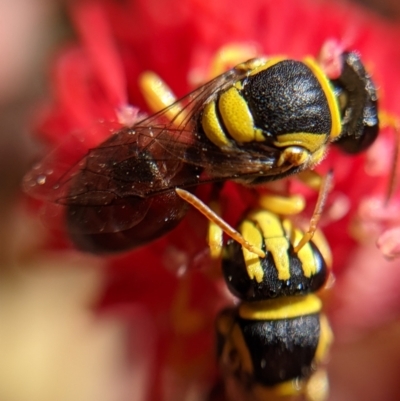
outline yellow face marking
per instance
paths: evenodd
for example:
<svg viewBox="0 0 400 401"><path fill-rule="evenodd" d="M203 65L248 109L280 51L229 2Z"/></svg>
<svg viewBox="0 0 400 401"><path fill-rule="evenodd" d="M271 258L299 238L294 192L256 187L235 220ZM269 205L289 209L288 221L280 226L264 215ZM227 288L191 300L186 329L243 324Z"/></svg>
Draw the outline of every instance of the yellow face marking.
<svg viewBox="0 0 400 401"><path fill-rule="evenodd" d="M311 314L318 313L322 307L322 302L315 294L309 294L305 296L290 296L256 302L243 302L239 308L239 316L245 319L256 320L279 320L288 319Z"/></svg>
<svg viewBox="0 0 400 401"><path fill-rule="evenodd" d="M317 273L317 266L315 260L313 251L310 242L308 242L298 251L297 255L301 263L302 270L305 277L309 278ZM292 242L292 245L298 244L303 237L304 234L299 230L295 229L294 232L294 242Z"/></svg>
<svg viewBox="0 0 400 401"><path fill-rule="evenodd" d="M259 257L253 253L244 248L242 248L243 255L245 262L248 275L251 280L255 279L258 283L262 282L264 274ZM241 225L239 229L245 239L250 243L260 248L261 248L263 243L263 239L261 234L257 227L255 227L254 223L247 220L245 220Z"/></svg>
<svg viewBox="0 0 400 401"><path fill-rule="evenodd" d="M326 96L329 107L332 120L332 123L330 135L329 135L332 141L339 136L342 129L340 112L338 103L333 91L330 83L326 76L321 69L314 59L310 57L306 57L303 61L312 71L319 82Z"/></svg>
<svg viewBox="0 0 400 401"><path fill-rule="evenodd" d="M327 141L327 137L323 134L306 133L302 132L298 132L294 133L288 133L277 135L277 141L274 141L274 145L278 147L282 147L297 146L304 148L311 153L313 153L323 146Z"/></svg>
<svg viewBox="0 0 400 401"><path fill-rule="evenodd" d="M208 139L220 148L231 147L232 145L231 141L227 138L220 125L216 111L216 106L214 100L205 106L202 118L202 126Z"/></svg>
<svg viewBox="0 0 400 401"><path fill-rule="evenodd" d="M260 129L256 136L253 118L251 114L246 101L240 94L235 86L222 93L219 99L218 106L220 112L225 126L230 134L237 142L241 143L250 142L258 140L264 140Z"/></svg>
<svg viewBox="0 0 400 401"><path fill-rule="evenodd" d="M280 218L273 214L267 211L260 211L251 215L248 219L255 222L260 228L264 239L266 250L271 253L277 270L279 280L288 280L290 277L288 248L289 250L289 244L285 236L285 233L282 227Z"/></svg>

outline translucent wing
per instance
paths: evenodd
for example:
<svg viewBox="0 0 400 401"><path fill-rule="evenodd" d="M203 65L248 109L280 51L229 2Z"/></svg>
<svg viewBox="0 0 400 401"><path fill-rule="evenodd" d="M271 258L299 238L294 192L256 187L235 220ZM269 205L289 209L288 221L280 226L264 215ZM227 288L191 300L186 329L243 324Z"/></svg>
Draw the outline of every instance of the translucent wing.
<svg viewBox="0 0 400 401"><path fill-rule="evenodd" d="M282 174L283 170L273 167L280 153L275 148L258 146L256 150L250 146L225 149L220 149L200 134L198 124L204 105L215 97L219 91L232 85L246 75L243 71L233 69L202 86L169 107L139 122L132 127L119 129L97 147L88 150L85 141L72 137L29 172L24 179L24 189L32 196L73 208L92 208L97 217L98 224L88 224L87 232L115 232L131 228L143 219L150 207L151 200L144 202L139 199L157 198L177 187L185 188L198 185L202 183L244 178L249 176ZM171 110L178 110L171 119Z"/></svg>

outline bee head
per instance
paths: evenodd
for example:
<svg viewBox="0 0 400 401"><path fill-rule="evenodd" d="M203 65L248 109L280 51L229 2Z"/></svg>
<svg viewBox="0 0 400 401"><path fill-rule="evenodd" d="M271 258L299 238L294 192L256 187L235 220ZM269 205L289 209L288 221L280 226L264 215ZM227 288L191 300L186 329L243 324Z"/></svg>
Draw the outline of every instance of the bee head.
<svg viewBox="0 0 400 401"><path fill-rule="evenodd" d="M378 106L376 88L370 76L366 71L362 62L358 54L354 52L343 52L341 56L342 62L341 74L336 78L331 80L339 105L342 117L342 131L335 144L347 153L353 154L361 152L368 148L375 140L379 131Z"/></svg>

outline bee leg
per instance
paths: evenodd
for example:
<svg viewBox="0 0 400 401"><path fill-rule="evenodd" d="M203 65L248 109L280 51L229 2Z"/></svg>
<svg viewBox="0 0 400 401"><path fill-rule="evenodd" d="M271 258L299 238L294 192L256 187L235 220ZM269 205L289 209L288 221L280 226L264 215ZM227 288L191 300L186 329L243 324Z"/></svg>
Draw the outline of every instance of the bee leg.
<svg viewBox="0 0 400 401"><path fill-rule="evenodd" d="M139 77L139 86L148 106L153 113L155 113L171 105L176 102L176 98L172 91L164 81L155 73L151 71L144 71Z"/></svg>
<svg viewBox="0 0 400 401"><path fill-rule="evenodd" d="M329 382L326 370L324 369L318 369L310 378L307 382L304 395L306 401L323 401L327 400L329 393Z"/></svg>
<svg viewBox="0 0 400 401"><path fill-rule="evenodd" d="M232 43L221 47L212 59L211 66L206 74L197 73L191 74L191 82L193 86L199 86L225 72L231 69L243 61L258 57L260 53L260 50L257 44L253 43Z"/></svg>
<svg viewBox="0 0 400 401"><path fill-rule="evenodd" d="M209 220L208 227L207 238L207 242L209 246L211 258L214 259L218 259L221 257L223 245L223 231L220 226ZM220 216L221 214L221 207L219 199L219 196L223 186L224 185L220 183L216 183L212 186L211 199L209 205L210 209L215 213Z"/></svg>
<svg viewBox="0 0 400 401"><path fill-rule="evenodd" d="M265 253L262 250L246 241L240 233L232 227L213 211L213 210L194 195L187 191L179 188L174 189L178 195L183 199L190 204L206 217L210 221L218 226L224 232L230 237L236 241L249 251L257 255L262 258L265 257Z"/></svg>
<svg viewBox="0 0 400 401"><path fill-rule="evenodd" d="M223 231L221 227L217 224L210 220L209 223L207 237L207 241L209 246L211 258L213 259L217 259L221 257L222 250L223 244ZM215 214L219 215L221 214L221 210L219 202L213 201L208 204L210 208Z"/></svg>
<svg viewBox="0 0 400 401"><path fill-rule="evenodd" d="M303 196L299 195L282 196L278 195L273 195L269 194L267 195L261 195L258 201L260 207L271 212L275 214L282 215L295 215L300 213L304 210L305 206L305 200Z"/></svg>
<svg viewBox="0 0 400 401"><path fill-rule="evenodd" d="M173 121L176 126L179 126L185 118L186 114L180 104L177 100L172 90L168 86L156 73L150 71L146 71L139 76L139 84L142 93L149 108L152 113L156 113L168 107L164 115L172 122Z"/></svg>
<svg viewBox="0 0 400 401"><path fill-rule="evenodd" d="M303 246L309 242L312 238L317 228L326 200L327 196L330 191L332 184L333 177L333 173L331 170L322 180L317 201L316 205L314 209L313 214L310 220L309 227L307 231L299 242L294 248L294 251L297 253L301 250Z"/></svg>
<svg viewBox="0 0 400 401"><path fill-rule="evenodd" d="M297 179L306 185L310 188L316 191L320 191L320 189L322 185L323 178L320 174L313 170L304 170L297 174L296 174L295 178Z"/></svg>

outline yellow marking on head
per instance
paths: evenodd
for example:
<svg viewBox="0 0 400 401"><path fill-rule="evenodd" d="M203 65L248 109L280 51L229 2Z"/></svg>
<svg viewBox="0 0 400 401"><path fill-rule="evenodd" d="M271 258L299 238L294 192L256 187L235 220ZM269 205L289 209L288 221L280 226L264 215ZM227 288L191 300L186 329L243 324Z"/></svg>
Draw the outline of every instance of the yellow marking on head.
<svg viewBox="0 0 400 401"><path fill-rule="evenodd" d="M256 141L261 141L265 140L262 134L261 130L257 130L254 126L253 118L246 102L239 92L237 88L234 86L221 94L218 103L218 108L221 114L223 122L229 133L237 142L242 143Z"/></svg>
<svg viewBox="0 0 400 401"><path fill-rule="evenodd" d="M241 318L252 320L281 320L304 316L320 312L322 306L322 302L315 294L309 294L305 296L290 296L255 302L243 302L239 307L239 314Z"/></svg>
<svg viewBox="0 0 400 401"><path fill-rule="evenodd" d="M338 102L334 94L331 84L326 76L320 67L312 57L306 57L303 61L312 71L319 82L326 96L331 116L332 122L330 135L330 139L333 140L339 136L341 132L342 128L341 123L341 117Z"/></svg>
<svg viewBox="0 0 400 401"><path fill-rule="evenodd" d="M306 243L299 251L297 255L301 263L302 270L305 277L309 278L317 273L317 267L315 259L313 250L311 246L310 242ZM297 229L294 229L294 242L292 242L293 247L300 242L303 237L304 233Z"/></svg>
<svg viewBox="0 0 400 401"><path fill-rule="evenodd" d="M250 279L255 279L258 283L262 282L264 274L259 257L253 253L242 247L243 256L245 261L246 267L247 272ZM263 243L263 239L261 234L258 228L251 221L245 220L240 226L239 230L245 239L250 243L260 248L261 248Z"/></svg>
<svg viewBox="0 0 400 401"><path fill-rule="evenodd" d="M320 321L320 336L314 359L315 363L321 363L326 361L328 356L329 350L334 338L333 333L329 324L327 317L323 314L321 314Z"/></svg>
<svg viewBox="0 0 400 401"><path fill-rule="evenodd" d="M259 204L262 209L268 210L272 212L272 213L288 215L294 215L298 214L304 210L305 204L305 200L303 196L299 195L286 196L270 195L261 195L259 200Z"/></svg>
<svg viewBox="0 0 400 401"><path fill-rule="evenodd" d="M282 147L297 146L304 148L311 153L313 153L319 149L327 142L327 138L325 134L321 134L300 132L294 133L288 133L277 135L277 141L274 141L274 145L278 147Z"/></svg>
<svg viewBox="0 0 400 401"><path fill-rule="evenodd" d="M289 259L288 251L289 245L279 217L274 214L267 211L261 210L250 215L249 219L255 222L261 230L264 239L266 250L271 253L273 258L278 275L278 280L287 280L290 278Z"/></svg>
<svg viewBox="0 0 400 401"><path fill-rule="evenodd" d="M214 100L205 106L204 111L202 117L202 126L208 139L220 148L228 147L232 147L232 142L227 138L221 127L216 111L216 106Z"/></svg>

